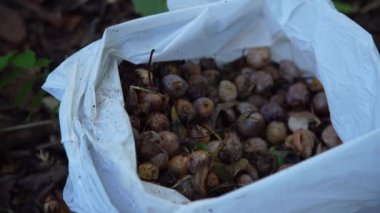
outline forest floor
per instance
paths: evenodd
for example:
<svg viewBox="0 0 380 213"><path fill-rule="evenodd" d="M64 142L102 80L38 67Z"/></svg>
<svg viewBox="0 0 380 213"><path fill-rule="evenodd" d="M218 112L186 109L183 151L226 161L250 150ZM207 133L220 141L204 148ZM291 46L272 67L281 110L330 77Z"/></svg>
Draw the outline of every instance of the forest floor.
<svg viewBox="0 0 380 213"><path fill-rule="evenodd" d="M0 2L0 17L1 21L0 32L0 55L30 49L40 58L45 58L51 61L49 68L32 68L27 70L24 75L18 77L12 82L0 88L0 212L69 212L62 198L62 191L68 174L67 169L67 160L64 149L60 141L57 113L53 110L54 100L40 91L41 86L45 79L44 77L35 78L51 71L66 58L76 51L95 40L101 38L105 27L140 17L135 11L131 2L127 0L30 0L5 0ZM360 25L372 34L377 46L380 47L380 5L379 1L347 0L347 2L357 5L357 11L349 16ZM25 83L34 78L27 95L15 105L14 95L16 91L21 91ZM36 108L31 109L27 106L38 96L40 102ZM0 73L0 86L5 75L13 69L9 68Z"/></svg>

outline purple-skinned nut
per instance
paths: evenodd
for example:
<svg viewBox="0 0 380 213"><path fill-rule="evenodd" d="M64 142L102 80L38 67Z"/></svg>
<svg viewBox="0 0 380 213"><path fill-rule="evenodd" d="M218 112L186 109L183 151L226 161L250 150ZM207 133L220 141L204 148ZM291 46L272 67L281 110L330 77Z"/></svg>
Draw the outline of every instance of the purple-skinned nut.
<svg viewBox="0 0 380 213"><path fill-rule="evenodd" d="M287 106L286 105L286 98L284 94L278 93L280 94L276 94L274 95L270 98L270 102L274 102L283 107Z"/></svg>
<svg viewBox="0 0 380 213"><path fill-rule="evenodd" d="M312 106L315 114L321 117L327 116L329 115L329 111L327 99L325 92L322 91L322 92L317 93L313 98L312 102Z"/></svg>
<svg viewBox="0 0 380 213"><path fill-rule="evenodd" d="M182 71L185 76L189 76L189 77L193 75L201 75L201 66L200 68L199 64L194 63L190 62L188 62L184 63L181 67Z"/></svg>
<svg viewBox="0 0 380 213"><path fill-rule="evenodd" d="M274 66L272 65L270 65L266 67L262 70L264 71L270 75L271 75L273 82L278 82L281 76L278 69Z"/></svg>
<svg viewBox="0 0 380 213"><path fill-rule="evenodd" d="M159 145L161 138L159 134L157 132L153 131L145 131L140 134L139 139L137 145L138 156L145 160L148 160L163 151L161 147Z"/></svg>
<svg viewBox="0 0 380 213"><path fill-rule="evenodd" d="M175 102L174 106L177 114L181 121L186 123L193 120L195 118L196 114L196 112L194 108L192 103L187 100L183 99L179 99Z"/></svg>
<svg viewBox="0 0 380 213"><path fill-rule="evenodd" d="M220 82L218 88L219 99L223 102L227 102L236 100L238 93L236 87L232 82L225 80L224 80Z"/></svg>
<svg viewBox="0 0 380 213"><path fill-rule="evenodd" d="M142 103L147 104L150 112L162 111L165 107L167 101L165 97L161 94L149 93L141 91L138 94L139 103Z"/></svg>
<svg viewBox="0 0 380 213"><path fill-rule="evenodd" d="M193 106L198 116L199 116L202 118L210 118L214 112L215 107L213 102L211 99L204 97L202 97L197 99L193 102Z"/></svg>
<svg viewBox="0 0 380 213"><path fill-rule="evenodd" d="M250 78L252 85L253 83L256 87L255 88L256 93L261 94L269 90L274 84L273 80L271 75L266 72L262 71L258 71L258 72L253 73Z"/></svg>
<svg viewBox="0 0 380 213"><path fill-rule="evenodd" d="M161 152L149 159L149 161L155 165L156 165L161 169L163 169L167 167L169 159L168 153L165 151L163 151Z"/></svg>
<svg viewBox="0 0 380 213"><path fill-rule="evenodd" d="M269 122L274 120L281 121L285 120L286 116L285 110L278 104L274 102L269 102L261 107L260 112L263 115L266 122Z"/></svg>
<svg viewBox="0 0 380 213"><path fill-rule="evenodd" d="M336 132L332 125L328 125L323 131L321 135L322 141L330 148L332 148L341 144L342 142Z"/></svg>
<svg viewBox="0 0 380 213"><path fill-rule="evenodd" d="M240 114L244 114L250 112L256 112L258 111L257 107L250 103L246 102L240 102L236 107L236 111Z"/></svg>
<svg viewBox="0 0 380 213"><path fill-rule="evenodd" d="M288 60L284 60L279 63L279 70L281 75L284 79L290 83L292 83L297 79L301 77L301 74L294 62Z"/></svg>
<svg viewBox="0 0 380 213"><path fill-rule="evenodd" d="M257 48L251 48L247 49L246 54L247 63L253 67L253 68L258 69L262 68L268 65L271 59L271 53L269 48L267 47L261 47Z"/></svg>
<svg viewBox="0 0 380 213"><path fill-rule="evenodd" d="M292 85L288 88L288 90L286 96L286 100L288 105L293 108L295 108L304 107L309 101L309 92L306 85L303 83L297 83Z"/></svg>
<svg viewBox="0 0 380 213"><path fill-rule="evenodd" d="M249 96L252 92L253 88L254 88L255 84L251 82L250 77L247 75L246 75L242 74L244 75L239 75L236 77L234 82L238 93L239 98L245 98Z"/></svg>
<svg viewBox="0 0 380 213"><path fill-rule="evenodd" d="M170 123L168 117L161 113L155 112L150 114L149 114L147 118L145 123L145 127L154 131L158 132L166 130L169 130L170 126Z"/></svg>
<svg viewBox="0 0 380 213"><path fill-rule="evenodd" d="M260 113L254 112L249 112L239 116L237 120L237 127L238 133L244 137L256 137L260 136L263 132L265 128L265 122L264 118Z"/></svg>
<svg viewBox="0 0 380 213"><path fill-rule="evenodd" d="M174 74L171 74L164 76L162 80L162 84L164 88L164 91L169 94L170 97L177 98L182 97L187 91L188 87L189 87L186 81L179 76Z"/></svg>
<svg viewBox="0 0 380 213"><path fill-rule="evenodd" d="M224 136L224 140L222 141L221 148L218 155L220 160L224 163L232 163L237 161L242 157L243 151L243 147L241 142L239 138L235 132L226 132Z"/></svg>
<svg viewBox="0 0 380 213"><path fill-rule="evenodd" d="M169 157L171 157L178 153L180 150L180 140L176 134L172 132L168 131L163 131L159 132L161 139L159 143L159 146L168 153Z"/></svg>
<svg viewBox="0 0 380 213"><path fill-rule="evenodd" d="M207 79L209 85L215 85L218 81L220 76L220 72L216 70L212 69L208 69L210 70L206 70L203 72L203 76Z"/></svg>
<svg viewBox="0 0 380 213"><path fill-rule="evenodd" d="M169 171L178 177L182 177L188 174L189 173L188 169L189 157L184 155L177 155L175 156L169 160L168 169Z"/></svg>
<svg viewBox="0 0 380 213"><path fill-rule="evenodd" d="M189 98L193 100L198 98L203 97L207 95L208 90L207 90L209 85L207 80L204 76L200 75L191 75L188 80L188 86L189 84L188 91Z"/></svg>
<svg viewBox="0 0 380 213"><path fill-rule="evenodd" d="M215 69L217 68L217 65L214 59L212 58L202 58L199 62L200 67L204 70Z"/></svg>
<svg viewBox="0 0 380 213"><path fill-rule="evenodd" d="M266 134L266 138L268 142L272 145L276 145L280 144L284 141L287 136L287 127L285 123L276 121L272 121L267 125Z"/></svg>
<svg viewBox="0 0 380 213"><path fill-rule="evenodd" d="M146 162L141 164L138 166L138 174L141 179L150 181L158 179L159 175L159 167L154 164L150 162Z"/></svg>
<svg viewBox="0 0 380 213"><path fill-rule="evenodd" d="M254 94L255 95L251 95L247 100L247 102L248 102L252 104L258 108L260 109L262 106L268 103L268 100L266 99L262 96Z"/></svg>
<svg viewBox="0 0 380 213"><path fill-rule="evenodd" d="M268 146L267 142L263 139L258 137L254 138L250 138L245 141L243 147L245 153L263 152L267 152L268 150Z"/></svg>

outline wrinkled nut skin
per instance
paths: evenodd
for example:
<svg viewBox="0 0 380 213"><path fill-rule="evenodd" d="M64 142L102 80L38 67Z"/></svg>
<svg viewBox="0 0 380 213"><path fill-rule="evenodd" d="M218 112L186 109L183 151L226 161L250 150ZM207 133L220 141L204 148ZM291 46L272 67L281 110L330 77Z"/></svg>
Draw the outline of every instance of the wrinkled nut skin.
<svg viewBox="0 0 380 213"><path fill-rule="evenodd" d="M260 109L263 106L268 103L268 100L263 97L259 95L252 95L248 98L247 102L251 103L252 104L258 108Z"/></svg>
<svg viewBox="0 0 380 213"><path fill-rule="evenodd" d="M210 135L208 131L204 128L198 125L194 125L196 126L190 126L188 131L189 137L189 138L194 139L196 139L198 142L199 143L207 144L210 140Z"/></svg>
<svg viewBox="0 0 380 213"><path fill-rule="evenodd" d="M241 142L239 138L235 132L226 132L223 140L221 146L222 146L220 151L218 155L220 160L224 163L232 163L237 161L241 159L243 152L243 147Z"/></svg>
<svg viewBox="0 0 380 213"><path fill-rule="evenodd" d="M306 85L303 83L297 83L292 85L288 88L288 90L286 96L286 100L288 105L293 108L297 108L304 107L309 101L309 92Z"/></svg>
<svg viewBox="0 0 380 213"><path fill-rule="evenodd" d="M272 77L273 82L278 82L280 80L281 76L278 69L274 66L272 65L270 65L266 67L265 66L264 71L267 73Z"/></svg>
<svg viewBox="0 0 380 213"><path fill-rule="evenodd" d="M181 155L177 155L170 159L168 166L169 171L171 172L178 177L182 177L188 174L189 170L188 172L189 157L187 156Z"/></svg>
<svg viewBox="0 0 380 213"><path fill-rule="evenodd" d="M128 118L130 118L131 126L137 130L140 130L141 126L141 122L139 118L137 117L139 116L134 116L132 115Z"/></svg>
<svg viewBox="0 0 380 213"><path fill-rule="evenodd" d="M246 137L256 137L260 136L265 128L265 122L264 118L260 113L254 112L251 112L240 115L237 121L237 125L238 133L243 136Z"/></svg>
<svg viewBox="0 0 380 213"><path fill-rule="evenodd" d="M217 70L211 69L207 70L206 69L203 73L203 75L207 80L209 85L215 85L219 80L220 74Z"/></svg>
<svg viewBox="0 0 380 213"><path fill-rule="evenodd" d="M249 96L252 92L253 89L255 85L251 82L250 77L250 76L242 74L236 77L234 81L239 98L245 98Z"/></svg>
<svg viewBox="0 0 380 213"><path fill-rule="evenodd" d="M217 67L217 65L214 59L212 58L202 58L199 62L200 67L204 70L212 69L216 69Z"/></svg>
<svg viewBox="0 0 380 213"><path fill-rule="evenodd" d="M266 152L258 152L250 154L250 155L248 159L250 163L256 167L257 171L259 174L260 178L267 176L273 173L277 170L277 166L276 157Z"/></svg>
<svg viewBox="0 0 380 213"><path fill-rule="evenodd" d="M268 65L271 59L271 53L269 48L265 47L262 47L258 48L251 48L247 49L246 55L247 63L251 66L256 69L259 69L264 67Z"/></svg>
<svg viewBox="0 0 380 213"><path fill-rule="evenodd" d="M316 138L313 132L312 132L308 130L302 129L297 131L293 134L294 135L288 136L285 140L285 147L289 148L300 154L302 157L307 158L311 157Z"/></svg>
<svg viewBox="0 0 380 213"><path fill-rule="evenodd" d="M150 181L153 180L157 180L159 176L159 168L155 165L149 162L147 162L140 164L138 167L138 174L141 179Z"/></svg>
<svg viewBox="0 0 380 213"><path fill-rule="evenodd" d="M181 67L181 68L184 74L188 76L197 75L201 75L201 68L199 64L196 64L191 62L188 62L184 63Z"/></svg>
<svg viewBox="0 0 380 213"><path fill-rule="evenodd" d="M312 104L313 109L315 114L322 117L327 116L329 115L329 111L327 99L325 92L319 92L313 97Z"/></svg>
<svg viewBox="0 0 380 213"><path fill-rule="evenodd" d="M329 148L333 148L333 147L337 146L342 143L337 134L335 130L332 125L328 125L323 131L321 135L322 140Z"/></svg>
<svg viewBox="0 0 380 213"><path fill-rule="evenodd" d="M220 185L220 181L218 177L215 173L211 172L210 172L207 177L206 184L208 188L214 188Z"/></svg>
<svg viewBox="0 0 380 213"><path fill-rule="evenodd" d="M243 148L245 153L262 152L267 152L268 150L268 146L267 142L263 139L258 137L254 138L249 138L249 139L245 141Z"/></svg>
<svg viewBox="0 0 380 213"><path fill-rule="evenodd" d="M285 107L286 105L286 100L285 95L280 94L276 94L274 95L270 98L270 102L272 102L276 103L282 107Z"/></svg>
<svg viewBox="0 0 380 213"><path fill-rule="evenodd" d="M214 112L215 107L213 102L211 99L204 97L202 97L197 99L193 102L193 106L198 116L199 116L204 119L210 118Z"/></svg>
<svg viewBox="0 0 380 213"><path fill-rule="evenodd" d="M209 86L207 90L208 95L207 96L209 99L213 101L213 103L218 103L219 101L218 89L217 88L213 86Z"/></svg>
<svg viewBox="0 0 380 213"><path fill-rule="evenodd" d="M284 141L287 136L287 128L285 124L286 123L281 122L273 121L269 123L266 129L266 138L268 142L272 145L276 145L279 144Z"/></svg>
<svg viewBox="0 0 380 213"><path fill-rule="evenodd" d="M170 95L168 96L174 97L172 98L177 98L181 97L187 92L188 86L187 82L179 76L174 74L170 74L165 76L164 76L162 80L162 84L164 88L164 91Z"/></svg>
<svg viewBox="0 0 380 213"><path fill-rule="evenodd" d="M191 75L188 80L188 86L189 84L188 90L188 94L189 98L193 100L198 98L203 97L207 95L208 83L207 79L204 76L200 75Z"/></svg>
<svg viewBox="0 0 380 213"><path fill-rule="evenodd" d="M176 112L178 116L182 122L186 123L193 120L195 118L196 114L196 112L191 102L188 101L184 99L178 99L175 103L174 105Z"/></svg>
<svg viewBox="0 0 380 213"><path fill-rule="evenodd" d="M161 113L156 112L154 113L150 113L145 123L145 125L147 128L152 130L158 132L166 130L169 130L170 126L170 124L169 120L167 116Z"/></svg>
<svg viewBox="0 0 380 213"><path fill-rule="evenodd" d="M175 133L168 131L163 131L159 132L161 139L159 143L159 146L168 153L169 157L171 157L178 153L180 150L180 141L178 137Z"/></svg>
<svg viewBox="0 0 380 213"><path fill-rule="evenodd" d="M219 99L223 102L227 102L236 100L238 94L235 85L231 82L227 80L224 80L219 83L218 90Z"/></svg>
<svg viewBox="0 0 380 213"><path fill-rule="evenodd" d="M159 145L161 138L159 134L157 132L153 131L144 131L146 132L142 132L140 135L139 141L137 145L138 147L138 153L141 158L147 160L155 156L161 152L163 151L160 147Z"/></svg>
<svg viewBox="0 0 380 213"><path fill-rule="evenodd" d="M312 79L307 79L306 82L310 91L313 92L320 92L324 90L322 83L317 79L315 78L310 78Z"/></svg>
<svg viewBox="0 0 380 213"><path fill-rule="evenodd" d="M241 102L236 106L236 110L239 114L243 114L251 112L256 112L258 111L257 107L250 103L246 102Z"/></svg>
<svg viewBox="0 0 380 213"><path fill-rule="evenodd" d="M266 72L262 71L258 71L258 72L253 73L250 78L252 85L253 83L256 87L255 88L256 93L261 94L269 90L274 84L273 80L271 75Z"/></svg>
<svg viewBox="0 0 380 213"><path fill-rule="evenodd" d="M139 92L138 95L139 103L141 103L148 104L150 113L151 112L157 111L161 111L164 109L165 103L165 97L159 94L150 93L144 92Z"/></svg>
<svg viewBox="0 0 380 213"><path fill-rule="evenodd" d="M165 151L163 151L159 153L153 157L149 159L150 162L158 166L160 168L158 169L163 169L167 167L169 159L168 153Z"/></svg>
<svg viewBox="0 0 380 213"><path fill-rule="evenodd" d="M284 60L279 63L279 70L281 75L284 79L290 83L292 83L297 79L301 77L301 74L297 67L293 62L288 60Z"/></svg>
<svg viewBox="0 0 380 213"><path fill-rule="evenodd" d="M208 152L202 150L199 150L192 152L189 157L188 168L188 169L191 174L194 174L203 167L208 167L210 162L210 156Z"/></svg>
<svg viewBox="0 0 380 213"><path fill-rule="evenodd" d="M274 102L269 102L261 107L260 112L263 116L266 122L275 121L273 120L280 121L284 121L286 117L286 114L284 109L278 104Z"/></svg>
<svg viewBox="0 0 380 213"><path fill-rule="evenodd" d="M307 111L303 111L303 112L290 113L288 120L288 126L291 131L294 132L301 129L307 129L312 130L319 126L321 123L320 119L317 117L312 113Z"/></svg>
<svg viewBox="0 0 380 213"><path fill-rule="evenodd" d="M238 174L236 178L235 179L236 184L239 186L244 186L254 182L254 181L250 175L243 173L242 174Z"/></svg>

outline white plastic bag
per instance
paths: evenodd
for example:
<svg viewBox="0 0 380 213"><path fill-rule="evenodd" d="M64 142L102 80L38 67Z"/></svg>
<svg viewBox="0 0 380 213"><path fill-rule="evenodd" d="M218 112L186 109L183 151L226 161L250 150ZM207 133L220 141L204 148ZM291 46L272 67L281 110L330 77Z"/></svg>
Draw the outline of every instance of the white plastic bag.
<svg viewBox="0 0 380 213"><path fill-rule="evenodd" d="M329 0L302 0L294 1L272 0L168 0L169 12L132 21L106 28L102 39L87 46L63 62L48 78L43 88L61 101L60 120L62 138L69 160L69 175L63 197L73 212L271 212L366 212L380 209L380 114L380 64L379 55L369 34L342 14L338 13ZM345 144L281 172L220 197L192 202L173 190L141 181L136 174L135 146L128 116L124 109L124 103L117 66L122 59L135 63L146 63L151 49L155 49L154 62L182 59L198 59L204 57L212 57L223 63L238 58L245 47L271 46L274 60L288 59L293 60L303 69L305 75L315 75L321 80L327 93L333 124Z"/></svg>

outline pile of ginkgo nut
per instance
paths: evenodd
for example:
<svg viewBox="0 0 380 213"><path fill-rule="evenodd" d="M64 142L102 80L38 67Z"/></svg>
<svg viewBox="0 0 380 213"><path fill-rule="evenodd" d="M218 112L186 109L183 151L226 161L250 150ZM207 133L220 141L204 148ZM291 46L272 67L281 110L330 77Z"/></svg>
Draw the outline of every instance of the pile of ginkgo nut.
<svg viewBox="0 0 380 213"><path fill-rule="evenodd" d="M153 182L176 190L192 200L217 196L254 182L259 179L289 167L299 162L340 144L341 142L330 122L327 99L321 83L315 78L302 78L300 71L292 61L272 62L269 48L254 48L246 50L246 56L219 68L212 59L203 59L196 63L181 61L155 63L152 67L136 69L133 80L127 85L126 106L132 125L136 145L138 164L138 175L143 180Z"/></svg>

